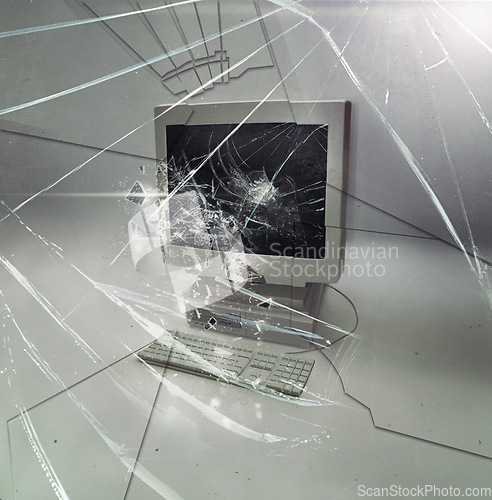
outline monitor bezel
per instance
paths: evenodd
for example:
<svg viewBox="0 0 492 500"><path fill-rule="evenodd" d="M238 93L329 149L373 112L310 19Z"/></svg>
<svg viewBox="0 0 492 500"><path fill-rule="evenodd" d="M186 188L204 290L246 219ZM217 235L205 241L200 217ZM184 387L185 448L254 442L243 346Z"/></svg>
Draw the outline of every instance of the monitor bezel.
<svg viewBox="0 0 492 500"><path fill-rule="evenodd" d="M274 255L241 253L234 255L234 259L242 259L243 264L254 274L261 276L267 284L303 286L309 283L333 283L338 281L342 272L345 237L345 186L347 177L350 122L350 102L341 100L336 101L296 102L283 101L206 103L161 105L155 108L156 155L157 161L157 183L161 205L163 258L166 264L179 267L181 258L185 253L185 247L170 244L170 224L166 201L168 196L166 127L170 125L203 125L257 123L291 123L326 126L328 130L327 165L327 176L325 196L325 258L321 259ZM212 277L224 265L222 251L193 248L194 258L199 262L200 274Z"/></svg>

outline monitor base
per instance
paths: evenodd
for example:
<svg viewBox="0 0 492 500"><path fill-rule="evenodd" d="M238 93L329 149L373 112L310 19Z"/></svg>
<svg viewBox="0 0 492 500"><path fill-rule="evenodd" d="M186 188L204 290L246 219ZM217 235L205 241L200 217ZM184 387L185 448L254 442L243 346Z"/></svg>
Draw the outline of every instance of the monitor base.
<svg viewBox="0 0 492 500"><path fill-rule="evenodd" d="M222 300L215 302L208 306L193 309L187 313L187 320L191 327L226 333L257 340L280 343L309 349L310 341L326 344L314 331L319 327L317 320L322 298L326 285L320 284L310 284L305 287L294 287L283 285L249 284Z"/></svg>

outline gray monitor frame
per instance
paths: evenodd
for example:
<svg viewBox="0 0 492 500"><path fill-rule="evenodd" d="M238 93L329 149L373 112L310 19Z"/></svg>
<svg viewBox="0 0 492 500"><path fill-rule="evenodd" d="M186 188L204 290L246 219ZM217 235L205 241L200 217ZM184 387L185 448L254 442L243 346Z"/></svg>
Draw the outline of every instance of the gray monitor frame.
<svg viewBox="0 0 492 500"><path fill-rule="evenodd" d="M235 258L240 259L246 268L263 277L266 284L285 285L300 287L313 283L333 283L338 281L342 271L345 237L344 225L345 213L345 187L348 165L348 154L350 123L350 103L346 101L327 101L305 102L268 101L263 103L253 102L227 102L223 103L163 105L155 108L156 153L158 162L157 181L161 202L162 236L162 246L165 264L178 266L185 261L186 248L170 244L170 224L166 201L168 196L166 126L171 125L200 125L258 123L291 123L315 125L326 125L328 130L327 165L327 180L325 196L325 259L305 258L280 255L262 255L245 253L237 254ZM224 261L220 251L194 248L193 253L199 264L200 274L211 277L216 276Z"/></svg>

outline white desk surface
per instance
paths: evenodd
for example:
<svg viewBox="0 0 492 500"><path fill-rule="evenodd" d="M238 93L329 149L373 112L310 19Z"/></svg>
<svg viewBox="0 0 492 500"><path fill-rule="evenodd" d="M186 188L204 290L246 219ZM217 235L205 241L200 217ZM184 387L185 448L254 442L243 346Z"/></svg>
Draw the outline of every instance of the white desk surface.
<svg viewBox="0 0 492 500"><path fill-rule="evenodd" d="M491 410L490 317L480 285L457 249L436 240L411 236L377 235L379 247L398 247L398 258L387 259L383 278L351 277L346 273L335 287L351 299L357 312L357 328L352 335L334 343L330 349L308 353L317 363L300 403L277 400L248 390L178 372L149 369L131 353L152 339L121 304L116 304L64 260L55 258L12 216L6 220L17 239L10 260L52 304L52 308L38 296L44 307L4 268L1 276L9 282L10 315L5 313L6 349L13 363L3 362L2 385L7 404L2 406L5 424L2 432L10 446L2 451L2 484L12 484L16 499L53 498L63 490L69 498L187 499L218 498L355 498L365 488L433 486L490 487L492 439L488 416ZM155 285L157 278L121 270L129 264L128 257L103 272L101 281L124 287L132 283L139 292ZM330 289L320 317L353 328L356 316L350 306L330 312L330 300L336 301ZM349 232L347 249L372 247L375 235L362 232ZM31 217L41 217L47 202L40 200ZM359 263L352 252L346 271ZM162 312L163 325L176 321ZM167 303L151 289L148 297ZM9 486L4 487L4 498L10 498ZM52 280L39 282L49 272ZM38 263L30 256L37 251ZM54 240L63 239L61 231Z"/></svg>

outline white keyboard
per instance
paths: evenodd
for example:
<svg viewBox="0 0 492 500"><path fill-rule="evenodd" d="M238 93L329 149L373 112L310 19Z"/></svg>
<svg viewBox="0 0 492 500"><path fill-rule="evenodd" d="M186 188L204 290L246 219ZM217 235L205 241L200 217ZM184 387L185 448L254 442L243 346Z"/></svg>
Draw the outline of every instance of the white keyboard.
<svg viewBox="0 0 492 500"><path fill-rule="evenodd" d="M141 359L148 363L171 368L200 376L209 377L232 383L236 385L258 389L265 388L289 396L297 397L301 395L314 365L314 360L303 358L293 355L287 355L236 346L218 341L213 341L208 337L176 332L171 337L158 339L137 354Z"/></svg>

